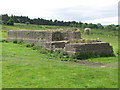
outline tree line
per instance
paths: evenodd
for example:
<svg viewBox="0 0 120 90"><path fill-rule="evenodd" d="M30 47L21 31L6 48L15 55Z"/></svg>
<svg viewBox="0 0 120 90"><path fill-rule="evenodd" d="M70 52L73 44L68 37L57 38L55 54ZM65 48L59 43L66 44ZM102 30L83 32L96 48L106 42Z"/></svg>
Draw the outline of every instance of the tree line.
<svg viewBox="0 0 120 90"><path fill-rule="evenodd" d="M96 24L88 23L90 24L86 23L82 23L80 20L80 22L72 21L66 21L68 22L64 21L52 20L53 19L49 20L48 20L41 18L37 18L31 19L27 16L16 16L14 15L8 16L8 14L3 14L2 17L2 24L9 25L14 25L14 23L24 23L28 25L28 24L43 25L47 25L62 26L68 26L73 27L84 28L99 29L103 29L114 30L118 30L120 28L119 25L115 25L113 24L105 26L101 25L100 23Z"/></svg>

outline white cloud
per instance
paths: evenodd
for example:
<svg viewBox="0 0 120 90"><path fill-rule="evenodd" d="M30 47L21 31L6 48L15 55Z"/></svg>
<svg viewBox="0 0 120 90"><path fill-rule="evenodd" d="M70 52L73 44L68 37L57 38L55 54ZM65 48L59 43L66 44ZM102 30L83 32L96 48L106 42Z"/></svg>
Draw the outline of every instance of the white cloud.
<svg viewBox="0 0 120 90"><path fill-rule="evenodd" d="M37 18L37 17L49 19L69 20L77 20L75 21L83 20L81 21L96 19L108 18L112 17L116 17L117 11L117 4L119 0L2 0L1 2L0 9L0 13L3 14L8 13L10 16L11 14L18 15L23 15L28 16L32 18ZM114 23L112 22L110 21L110 23Z"/></svg>

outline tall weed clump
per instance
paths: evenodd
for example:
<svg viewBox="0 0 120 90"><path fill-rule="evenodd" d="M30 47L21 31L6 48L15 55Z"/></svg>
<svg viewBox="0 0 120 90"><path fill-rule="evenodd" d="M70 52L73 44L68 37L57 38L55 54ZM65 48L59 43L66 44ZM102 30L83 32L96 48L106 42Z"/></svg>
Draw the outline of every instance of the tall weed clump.
<svg viewBox="0 0 120 90"><path fill-rule="evenodd" d="M23 40L19 40L15 39L11 42L18 44L23 44L24 43Z"/></svg>
<svg viewBox="0 0 120 90"><path fill-rule="evenodd" d="M73 58L83 60L81 59L86 59L91 58L96 56L92 53L84 51L81 52L77 53L74 55L73 54Z"/></svg>

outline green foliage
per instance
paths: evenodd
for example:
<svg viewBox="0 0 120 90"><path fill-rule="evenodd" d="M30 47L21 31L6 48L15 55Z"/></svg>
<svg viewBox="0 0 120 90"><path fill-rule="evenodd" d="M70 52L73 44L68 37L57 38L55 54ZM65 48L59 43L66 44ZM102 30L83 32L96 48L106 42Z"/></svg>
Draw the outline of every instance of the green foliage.
<svg viewBox="0 0 120 90"><path fill-rule="evenodd" d="M120 55L120 50L117 50L117 55Z"/></svg>
<svg viewBox="0 0 120 90"><path fill-rule="evenodd" d="M85 59L91 58L95 57L95 55L89 52L83 51L82 52L76 53L74 56L74 58L82 60Z"/></svg>
<svg viewBox="0 0 120 90"><path fill-rule="evenodd" d="M99 23L97 24L98 28L99 29L104 29L104 27Z"/></svg>
<svg viewBox="0 0 120 90"><path fill-rule="evenodd" d="M116 27L118 27L118 25L113 25L115 24L109 25L108 25L104 28L100 23L96 24L88 23L90 24L86 23L78 22L74 21L70 21L66 22L67 21L63 21L53 20L55 21L51 20L47 20L42 18L37 18L31 19L27 16L17 16L13 15L15 16L11 15L13 16L7 16L9 15L6 14L2 15L3 19L2 19L4 24L8 25L13 25L13 21L12 23L10 20L8 24L7 23L10 18L12 18L15 23L26 23L27 25L31 24L40 25L48 25L63 26L76 27L81 28L85 28L100 29L105 29L112 30L116 30ZM44 27L43 27L44 29L46 28Z"/></svg>
<svg viewBox="0 0 120 90"><path fill-rule="evenodd" d="M5 15L2 15L2 20L3 24L7 25L7 23L10 18L7 14L3 14Z"/></svg>
<svg viewBox="0 0 120 90"><path fill-rule="evenodd" d="M74 55L73 56L74 59L87 60L85 59L93 58L106 57L111 57L115 55L111 54L107 54L105 53L97 54L85 51L80 51L82 52L77 53Z"/></svg>
<svg viewBox="0 0 120 90"><path fill-rule="evenodd" d="M34 43L24 43L24 46L27 47L34 47Z"/></svg>
<svg viewBox="0 0 120 90"><path fill-rule="evenodd" d="M23 44L23 40L19 40L15 39L11 42L18 44Z"/></svg>
<svg viewBox="0 0 120 90"><path fill-rule="evenodd" d="M99 57L97 58L91 58L87 59L87 61L94 62L107 63L117 63L118 61L118 57Z"/></svg>
<svg viewBox="0 0 120 90"><path fill-rule="evenodd" d="M67 52L62 50L58 50L60 49L54 51L55 56L58 56L60 58L69 58L69 56Z"/></svg>
<svg viewBox="0 0 120 90"><path fill-rule="evenodd" d="M5 39L2 39L1 43L2 42L7 42L5 43L9 42Z"/></svg>
<svg viewBox="0 0 120 90"><path fill-rule="evenodd" d="M14 21L11 17L7 22L7 25L12 25L13 26L14 25Z"/></svg>
<svg viewBox="0 0 120 90"><path fill-rule="evenodd" d="M23 44L23 40L17 40L17 44Z"/></svg>
<svg viewBox="0 0 120 90"><path fill-rule="evenodd" d="M105 29L108 30L116 30L116 25L112 24L113 25L109 25L105 26Z"/></svg>
<svg viewBox="0 0 120 90"><path fill-rule="evenodd" d="M17 41L19 40L15 39L11 42L18 44L17 43Z"/></svg>
<svg viewBox="0 0 120 90"><path fill-rule="evenodd" d="M41 46L33 46L32 49L35 50L39 50L43 47Z"/></svg>
<svg viewBox="0 0 120 90"><path fill-rule="evenodd" d="M37 50L39 53L43 54L47 54L53 52L51 50L47 50L41 46L33 46L32 48L33 50Z"/></svg>

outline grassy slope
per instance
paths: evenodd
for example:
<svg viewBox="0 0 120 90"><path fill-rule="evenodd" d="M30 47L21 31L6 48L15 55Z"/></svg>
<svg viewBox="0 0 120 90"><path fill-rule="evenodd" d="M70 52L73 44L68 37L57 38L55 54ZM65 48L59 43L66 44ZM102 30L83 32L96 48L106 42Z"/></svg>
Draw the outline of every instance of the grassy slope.
<svg viewBox="0 0 120 90"><path fill-rule="evenodd" d="M65 28L69 28L70 27L56 26L40 25L31 25L33 24L28 25L19 23L15 23L15 25L14 26L2 25L2 32L3 30L2 34L2 38L6 38L7 37L7 33L5 33L9 30L38 30L51 29L58 29L63 28L61 29Z"/></svg>
<svg viewBox="0 0 120 90"><path fill-rule="evenodd" d="M51 60L49 60L47 56L43 54L40 54L36 51L29 48L23 47L23 46L11 43L2 43L3 47L3 87L12 88L30 88L28 87L35 88L82 88L86 87L91 88L113 88L117 87L118 82L117 81L117 76L118 78L117 71L119 69L115 68L107 68L89 67L86 66L86 67L76 63L67 62L63 62Z"/></svg>

